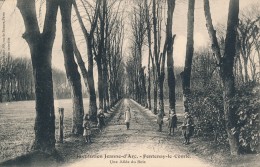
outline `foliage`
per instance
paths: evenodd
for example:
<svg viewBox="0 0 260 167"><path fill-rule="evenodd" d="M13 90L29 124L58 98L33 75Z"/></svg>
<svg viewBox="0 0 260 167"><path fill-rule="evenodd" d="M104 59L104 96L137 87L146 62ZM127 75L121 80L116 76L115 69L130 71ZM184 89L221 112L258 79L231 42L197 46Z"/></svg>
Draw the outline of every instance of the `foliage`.
<svg viewBox="0 0 260 167"><path fill-rule="evenodd" d="M195 134L201 137L208 139L213 140L218 143L224 143L226 142L227 134L225 130L224 112L223 105L223 100L221 92L212 90L213 91L201 92L197 91L193 91L190 98L189 99L189 108L196 121Z"/></svg>
<svg viewBox="0 0 260 167"><path fill-rule="evenodd" d="M189 104L190 110L196 121L195 134L199 137L214 141L218 144L227 144L227 134L225 128L225 123L223 103L223 99L221 91L217 91L216 89L207 89L204 91L198 91L194 90L191 95L189 99ZM259 145L259 115L260 105L259 96L260 92L259 85L258 85L251 83L237 88L235 97L231 100L232 106L236 108L238 118L237 127L234 128L234 133L239 131L239 139L240 147L242 152L256 152Z"/></svg>
<svg viewBox="0 0 260 167"><path fill-rule="evenodd" d="M259 133L260 135L259 126L259 117L260 105L259 96L260 92L259 85L253 84L255 83L250 83L245 85L238 89L237 93L234 99L234 105L237 109L238 121L239 137L239 141L241 146L242 152L255 152L259 145Z"/></svg>
<svg viewBox="0 0 260 167"><path fill-rule="evenodd" d="M0 102L5 101L13 101L28 100L32 100L35 98L34 91L34 85L33 72L32 65L30 60L26 58L14 58L11 56L5 56L7 57L2 56L1 58L0 56ZM70 91L68 88L66 76L64 72L60 70L56 69L53 69L53 75L54 89L55 93L58 98L66 98L70 97Z"/></svg>

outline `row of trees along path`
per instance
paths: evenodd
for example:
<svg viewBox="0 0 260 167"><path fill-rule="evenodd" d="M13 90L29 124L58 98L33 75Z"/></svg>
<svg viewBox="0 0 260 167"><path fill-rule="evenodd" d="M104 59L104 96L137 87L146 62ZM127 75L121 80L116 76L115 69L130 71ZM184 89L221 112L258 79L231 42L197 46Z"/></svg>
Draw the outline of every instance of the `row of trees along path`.
<svg viewBox="0 0 260 167"><path fill-rule="evenodd" d="M125 86L129 89L127 90L136 101L145 106L148 98L148 107L151 108L151 83L150 85L151 78L150 74L153 74L154 102L153 110L155 114L157 110L157 96L160 104L159 109L163 111L164 101L163 87L165 76L165 72L166 52L167 54L167 60L169 96L169 101L170 107L175 113L175 90L174 69L172 57L173 55L173 45L175 36L172 32L172 22L175 5L175 1L167 0L168 8L166 30L166 39L162 48L161 46L162 20L162 4L156 0L152 0L150 4L147 2L138 4L137 10L140 14L134 14L132 21L133 36L132 56L126 64L122 63L123 29L122 17L113 17L120 13L112 14L106 0L98 0L93 11L94 15L91 18L87 10L86 12L90 20L90 30L88 31L81 18L76 1L72 0L52 0L46 1L46 14L43 29L41 32L37 19L35 0L24 0L16 2L23 18L25 27L25 32L23 36L30 48L35 84L36 110L34 150L38 150L50 153L55 152L55 123L51 58L52 60L52 49L56 31L56 20L59 8L62 20L62 50L64 55L66 74L72 90L73 108L73 120L72 133L77 135L82 133L82 118L84 113L83 108L81 82L80 74L78 70L79 66L90 95L89 109L93 119L95 119L97 107L93 76L93 60L96 60L98 75L98 90L99 108L103 108L105 111L110 104L114 104L124 93ZM239 1L235 0L230 0L226 35L225 42L224 53L221 55L214 28L212 23L208 0L204 0L204 7L208 30L212 45L212 49L220 67L219 74L221 80L223 96L223 104L227 137L230 147L231 154L235 155L239 154L239 130L237 127L237 121L236 112L230 101L235 95L235 79L233 73L234 61L236 46L236 28L238 24ZM186 57L184 70L182 74L184 102L185 111L189 111L189 103L191 91L190 87L193 52L194 10L195 0L189 0L188 17ZM84 35L85 43L88 49L88 70L84 65L81 55L77 47L73 34L71 19L71 15L72 7L74 7L81 29ZM148 80L148 95L146 95L146 88L144 70L142 63L142 49L143 49L146 30L147 31L149 51L148 68L149 73ZM128 74L128 85L121 84L126 80L125 75L125 67ZM143 114L139 114L133 119L137 121L142 118ZM108 69L108 62L111 63Z"/></svg>
<svg viewBox="0 0 260 167"><path fill-rule="evenodd" d="M103 131L94 138L92 144L85 144L84 139L78 142L82 149L75 148L75 150L69 150L62 155L68 160L64 166L98 166L102 164L106 166L110 164L110 160L114 160L112 166L152 166L168 166L168 164L186 166L202 167L211 165L194 155L188 153L180 149L181 145L174 141L175 136L169 136L168 133L167 128L163 128L163 132L158 132L158 127L155 115L149 110L144 108L134 101L129 99L123 99L115 111L113 116ZM131 108L131 114L130 129L126 131L126 126L124 122L124 112L130 104ZM123 155L128 154L132 156L138 156L135 158L104 158L105 154L108 155ZM167 156L169 155L173 158L154 158L142 157L145 155L152 155L159 156L163 155ZM102 155L103 158L85 158L89 155ZM123 159L129 161L129 163L123 163ZM136 161L136 164L131 164L131 160Z"/></svg>

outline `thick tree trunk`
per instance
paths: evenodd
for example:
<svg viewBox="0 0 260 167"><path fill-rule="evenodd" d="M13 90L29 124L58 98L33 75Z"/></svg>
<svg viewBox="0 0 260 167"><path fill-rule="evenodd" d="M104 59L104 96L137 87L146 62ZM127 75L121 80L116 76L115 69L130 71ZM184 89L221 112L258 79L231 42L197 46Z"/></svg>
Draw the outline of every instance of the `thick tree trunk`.
<svg viewBox="0 0 260 167"><path fill-rule="evenodd" d="M63 37L62 42L62 48L64 56L65 66L67 77L69 82L72 89L73 111L72 133L75 134L82 134L83 130L82 123L83 125L83 118L84 112L82 95L82 91L80 75L78 71L77 65L74 59L73 41L72 39L73 33L71 25L71 18L72 0L65 0L60 3L60 7L62 19L62 33Z"/></svg>
<svg viewBox="0 0 260 167"><path fill-rule="evenodd" d="M26 31L23 35L29 46L31 54L31 58L33 67L33 72L35 83L36 107L36 116L34 129L35 131L35 137L32 149L36 150L40 150L45 152L52 153L55 151L55 125L54 104L53 93L52 70L51 64L52 54L52 49L55 36L56 28L56 20L58 8L58 1L52 0L46 1L46 12L44 26L42 34L40 32L37 20L35 4L35 0L18 0L17 5L22 15L24 22Z"/></svg>
<svg viewBox="0 0 260 167"><path fill-rule="evenodd" d="M103 108L105 113L107 113L107 110L109 110L109 102L108 87L108 74L107 61L105 56L103 59L103 73L104 89L104 95L103 93L104 97L104 102L103 106L104 104Z"/></svg>
<svg viewBox="0 0 260 167"><path fill-rule="evenodd" d="M158 76L159 88L159 98L160 110L162 113L163 115L164 113L164 93L163 89L164 87L165 71L165 64L166 54L167 44L168 44L166 39L163 50L163 53L161 53L161 61L160 72L158 73L159 77Z"/></svg>
<svg viewBox="0 0 260 167"><path fill-rule="evenodd" d="M153 81L154 87L154 104L153 113L156 114L157 114L157 94L158 88L157 90L158 86L157 88L158 83L157 85L157 79L154 79L154 83ZM156 78L155 76L154 78Z"/></svg>
<svg viewBox="0 0 260 167"><path fill-rule="evenodd" d="M193 47L194 42L193 38L194 28L194 12L195 0L189 0L188 11L187 35L186 54L185 61L185 65L182 77L183 91L183 99L185 112L189 112L189 108L188 106L190 95L190 81L191 75L192 61L194 48Z"/></svg>
<svg viewBox="0 0 260 167"><path fill-rule="evenodd" d="M89 95L89 110L88 112L90 116L91 120L96 120L97 109L96 98L95 88L93 76L93 65L88 69L90 69L88 72L85 66L85 64L79 51L76 45L75 40L74 38L73 41L73 45L74 53L81 71L82 76L84 80L85 85L88 89ZM88 55L92 54L90 50L88 48ZM87 56L91 58L92 57L93 59L93 56ZM92 70L92 74L91 76L91 72ZM91 61L88 62L91 63Z"/></svg>
<svg viewBox="0 0 260 167"><path fill-rule="evenodd" d="M236 39L237 31L236 31L238 23L239 5L239 1L235 0L230 0L227 26L227 30L225 44L225 50L223 60L223 62L220 62L221 68L221 75L223 83L224 89L223 93L224 107L224 111L226 124L226 128L228 135L229 142L231 154L234 155L238 155L239 153L239 133L237 125L238 116L236 115L236 111L234 107L232 107L232 99L234 98L235 94L235 81L233 73L234 62L234 58L236 54Z"/></svg>
<svg viewBox="0 0 260 167"><path fill-rule="evenodd" d="M159 77L157 74L160 70L158 66L159 66L158 63L159 63L158 58L159 57L158 52L157 44L158 40L157 33L157 21L156 4L156 0L153 0L152 12L153 16L153 22L154 38L154 61L156 62L153 62L154 78L154 112L156 115L157 111L157 84Z"/></svg>
<svg viewBox="0 0 260 167"><path fill-rule="evenodd" d="M151 74L150 59L150 54L149 54L148 69L148 86L147 90L148 94L147 92L148 104L148 109L151 110Z"/></svg>
<svg viewBox="0 0 260 167"><path fill-rule="evenodd" d="M148 109L151 110L151 66L152 52L151 35L150 19L149 16L149 9L147 0L145 0L146 16L147 31L148 45L149 50L148 63L148 91L147 89L148 95L147 93L148 101Z"/></svg>
<svg viewBox="0 0 260 167"><path fill-rule="evenodd" d="M140 79L141 85L140 83L141 88L142 102L141 104L145 107L147 107L147 97L146 88L145 79L144 68L141 68L140 73Z"/></svg>
<svg viewBox="0 0 260 167"><path fill-rule="evenodd" d="M108 27L107 9L107 2L108 1L104 0L103 5L103 13L104 29L104 33L103 50L103 61L102 59L103 67L103 82L104 82L103 86L104 92L103 94L104 98L103 103L104 101L103 107L105 114L109 108L109 104L108 87L108 76L107 59L107 50Z"/></svg>
<svg viewBox="0 0 260 167"><path fill-rule="evenodd" d="M108 67L110 76L109 81L109 93L110 91L109 96L110 101L109 102L110 107L113 107L114 103L114 99L115 99L114 95L113 86L113 82L112 82L114 74L113 75L112 66L113 66L112 63L111 58L112 54L109 54L108 57L108 62L109 66Z"/></svg>
<svg viewBox="0 0 260 167"><path fill-rule="evenodd" d="M168 7L167 16L166 34L167 42L167 69L168 79L169 97L169 109L174 111L174 113L176 112L175 109L176 102L175 93L175 77L174 70L173 51L173 47L175 35L173 37L172 32L172 26L173 14L175 6L175 0L167 0Z"/></svg>
<svg viewBox="0 0 260 167"><path fill-rule="evenodd" d="M232 105L232 100L235 95L235 81L233 71L234 64L234 60L236 53L236 38L238 21L239 5L239 1L235 0L230 0L228 17L227 28L224 56L221 57L219 48L213 49L214 53L218 56L220 67L220 76L222 80L224 90L223 91L223 100L226 129L228 136L231 154L235 155L239 154L239 139L238 141L239 131L237 125L237 117L235 109ZM209 4L209 0L204 0L204 7L208 30L209 35L215 38L211 38L212 46L218 46L218 42L216 39L216 35L212 23Z"/></svg>
<svg viewBox="0 0 260 167"><path fill-rule="evenodd" d="M100 31L98 32L100 35L100 39L98 45L98 54L97 54L95 59L97 64L98 74L98 84L99 102L99 108L102 108L103 110L104 102L104 93L103 76L103 57L105 57L104 49L105 37L105 14L106 0L102 0L102 7L101 14L103 15L99 15L100 25Z"/></svg>
<svg viewBox="0 0 260 167"><path fill-rule="evenodd" d="M158 78L159 93L159 105L160 103L159 107L161 108L159 108L163 115L164 113L164 95L163 91L164 81L164 74L165 76L164 72L162 73L161 74Z"/></svg>
<svg viewBox="0 0 260 167"><path fill-rule="evenodd" d="M101 59L99 60L96 59L98 72L98 88L99 98L98 96L99 100L99 108L100 108L104 109L103 108L104 102L103 104L104 97L102 96L104 96L103 81L103 72Z"/></svg>
<svg viewBox="0 0 260 167"><path fill-rule="evenodd" d="M94 62L93 61L92 44L91 35L88 35L86 42L87 42L88 54L88 79L89 97L89 113L91 117L92 120L96 120L97 112L96 92L94 80L93 70L93 66Z"/></svg>
<svg viewBox="0 0 260 167"><path fill-rule="evenodd" d="M81 69L85 84L87 79L88 90L89 92L89 112L91 120L96 120L97 111L96 96L95 86L94 82L93 73L93 54L92 49L93 45L92 44L93 38L93 34L95 29L97 25L97 20L98 16L96 15L95 20L92 25L91 28L90 33L88 33L85 27L81 17L76 3L75 0L73 0L73 5L76 12L77 17L85 39L87 47L88 59L88 69L87 71L85 67L81 55L80 57L77 51L79 50L75 49L74 48L75 55L77 59L80 69ZM100 5L100 1L97 2L99 3L96 10L96 14L99 12Z"/></svg>

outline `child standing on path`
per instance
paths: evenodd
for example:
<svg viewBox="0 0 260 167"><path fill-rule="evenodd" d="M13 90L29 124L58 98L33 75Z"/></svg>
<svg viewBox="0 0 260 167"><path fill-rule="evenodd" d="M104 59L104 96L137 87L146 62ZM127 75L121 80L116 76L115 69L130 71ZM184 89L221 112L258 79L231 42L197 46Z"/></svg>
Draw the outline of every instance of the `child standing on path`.
<svg viewBox="0 0 260 167"><path fill-rule="evenodd" d="M193 134L194 128L194 124L193 120L191 116L187 111L185 114L184 121L182 127L183 137L184 135L185 140L184 144L190 144L190 138Z"/></svg>
<svg viewBox="0 0 260 167"><path fill-rule="evenodd" d="M89 114L86 114L83 121L83 126L84 130L83 135L85 137L86 143L91 143L92 142L91 139L91 127L90 123Z"/></svg>
<svg viewBox="0 0 260 167"><path fill-rule="evenodd" d="M125 118L125 121L127 129L128 130L130 126L130 119L131 117L130 108L128 105L127 109L124 114Z"/></svg>
<svg viewBox="0 0 260 167"><path fill-rule="evenodd" d="M167 134L171 135L171 131L174 136L174 128L177 128L177 117L175 113L173 113L175 112L171 110L168 120L170 121L168 123L169 133Z"/></svg>
<svg viewBox="0 0 260 167"><path fill-rule="evenodd" d="M98 121L97 128L98 126L100 132L102 129L105 125L105 119L104 121L105 117L103 110L100 108L97 115Z"/></svg>

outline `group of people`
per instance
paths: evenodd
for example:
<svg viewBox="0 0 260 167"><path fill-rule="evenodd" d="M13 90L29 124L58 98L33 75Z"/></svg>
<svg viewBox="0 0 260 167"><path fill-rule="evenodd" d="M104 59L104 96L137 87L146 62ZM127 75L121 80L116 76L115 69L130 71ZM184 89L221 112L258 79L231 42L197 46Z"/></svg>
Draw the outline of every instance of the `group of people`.
<svg viewBox="0 0 260 167"><path fill-rule="evenodd" d="M189 144L190 142L190 138L193 134L194 130L194 122L192 116L187 112L185 112L183 124L181 125L182 131L182 135L183 133L184 139L185 139L184 144ZM168 121L168 125L169 133L168 133L169 135L174 134L174 129L177 128L177 117L174 111L171 110L169 114ZM158 111L160 112L157 115L157 123L159 126L159 127L158 131L161 132L162 130L163 121L164 113L162 111Z"/></svg>
<svg viewBox="0 0 260 167"><path fill-rule="evenodd" d="M83 129L84 127L83 135L85 138L86 143L90 143L92 142L91 139L91 123L89 114L86 114L83 119ZM102 132L102 129L105 125L105 117L104 113L102 109L99 109L97 115L97 126L100 132L101 130Z"/></svg>
<svg viewBox="0 0 260 167"><path fill-rule="evenodd" d="M184 138L185 139L184 144L189 144L190 142L190 138L193 134L194 128L194 124L193 119L189 113L187 112L185 112L184 120L182 126L181 124L182 131ZM91 127L89 114L86 114L84 118L83 125L84 130L83 135L85 137L86 143L91 143ZM168 122L169 135L174 135L174 129L177 128L177 118L176 114L172 109L169 114L169 116L167 120ZM100 109L98 110L97 119L98 121L97 126L100 131L102 130L102 129L105 125L105 117L104 113L102 109ZM124 113L124 117L127 131L130 127L130 121L131 117L130 106L127 106L127 108ZM162 111L159 111L158 115L157 113L157 123L159 126L159 127L158 131L161 132L162 130L164 113Z"/></svg>

